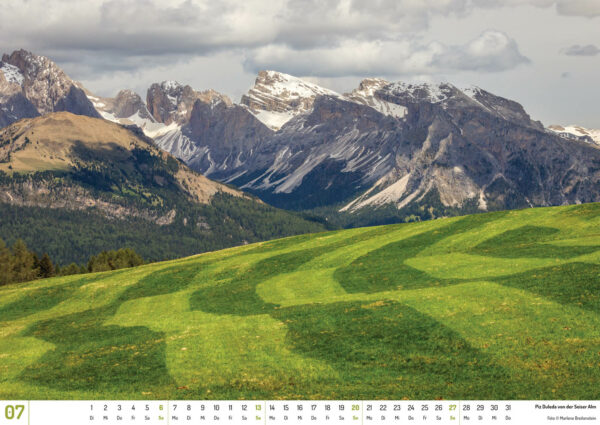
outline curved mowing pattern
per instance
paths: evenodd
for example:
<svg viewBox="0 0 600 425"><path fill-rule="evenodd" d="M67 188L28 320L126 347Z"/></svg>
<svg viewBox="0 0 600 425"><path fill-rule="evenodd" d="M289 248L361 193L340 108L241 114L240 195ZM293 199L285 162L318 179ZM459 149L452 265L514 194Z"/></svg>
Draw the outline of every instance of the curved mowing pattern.
<svg viewBox="0 0 600 425"><path fill-rule="evenodd" d="M57 348L47 353L35 364L25 369L21 376L24 381L39 385L72 391L83 390L92 390L104 392L112 392L127 387L138 392L152 388L160 394L163 388L173 383L165 364L165 340L163 335L143 327L102 326L102 322L115 313L115 306L109 306L38 323L26 334L55 344Z"/></svg>
<svg viewBox="0 0 600 425"><path fill-rule="evenodd" d="M576 262L553 267L547 267L505 277L496 281L503 285L524 289L538 294L562 304L576 306L600 313L600 265Z"/></svg>
<svg viewBox="0 0 600 425"><path fill-rule="evenodd" d="M448 398L464 398L474 393L485 394L491 398L516 396L515 388L519 385L518 380L512 381L508 372L493 363L489 357L473 348L459 335L433 319L407 306L391 301L345 302L329 304L324 306L312 305L291 307L279 311L273 315L286 323L289 329L287 340L291 348L305 355L330 362L340 375L335 381L320 382L309 396L322 396L329 399L366 399L373 398L404 399L425 399L432 396Z"/></svg>
<svg viewBox="0 0 600 425"><path fill-rule="evenodd" d="M432 398L497 399L598 399L600 392L600 208L599 204L483 214L461 218L305 235L111 273L45 280L0 288L0 399L237 399L311 398L316 399Z"/></svg>
<svg viewBox="0 0 600 425"><path fill-rule="evenodd" d="M600 248L600 246L572 246L567 249L563 247L552 245L544 242L551 242L560 233L560 229L534 226L521 226L523 227L508 231L489 239L474 247L472 252L481 255L486 255L504 258L520 258L524 257L533 258L556 258L567 259L595 252Z"/></svg>
<svg viewBox="0 0 600 425"><path fill-rule="evenodd" d="M292 272L315 258L332 251L377 237L386 233L389 229L381 227L354 236L317 247L272 256L257 262L249 268L238 272L230 281L222 284L205 287L193 293L190 299L191 310L201 310L209 313L222 314L249 315L267 313L273 310L277 305L270 303L266 303L256 294L256 286L262 282L279 274ZM295 238L290 238L282 247L288 247L293 243ZM220 274L219 278L231 276L231 272L224 274Z"/></svg>
<svg viewBox="0 0 600 425"><path fill-rule="evenodd" d="M31 290L27 295L9 304L0 307L0 317L3 320L16 320L51 308L68 299L75 291L78 288L87 282L92 280L89 278L82 278L73 282L65 284Z"/></svg>
<svg viewBox="0 0 600 425"><path fill-rule="evenodd" d="M450 236L477 229L488 222L496 220L504 214L501 213L475 216L465 218L441 228L420 234L389 244L355 260L351 264L336 271L335 277L346 291L353 293L358 292L377 292L396 289L411 289L445 285L459 282L459 279L441 279L433 277L403 263L406 260L416 256L424 249Z"/></svg>

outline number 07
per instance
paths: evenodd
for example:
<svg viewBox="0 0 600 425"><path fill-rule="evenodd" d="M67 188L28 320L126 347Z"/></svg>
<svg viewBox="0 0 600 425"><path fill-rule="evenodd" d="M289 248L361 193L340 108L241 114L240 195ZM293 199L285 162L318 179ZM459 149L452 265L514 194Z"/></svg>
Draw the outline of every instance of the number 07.
<svg viewBox="0 0 600 425"><path fill-rule="evenodd" d="M19 405L13 406L8 404L5 408L5 418L9 420L15 419L15 409L17 413L16 420L20 419L24 411L25 406L23 405Z"/></svg>

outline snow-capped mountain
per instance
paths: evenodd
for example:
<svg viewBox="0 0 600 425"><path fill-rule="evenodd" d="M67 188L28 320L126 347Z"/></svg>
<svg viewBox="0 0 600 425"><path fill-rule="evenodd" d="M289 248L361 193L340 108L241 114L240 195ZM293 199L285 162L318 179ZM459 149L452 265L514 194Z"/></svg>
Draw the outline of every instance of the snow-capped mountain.
<svg viewBox="0 0 600 425"><path fill-rule="evenodd" d="M553 132L564 138L569 139L582 141L594 144L600 146L600 130L593 129L589 129L579 126L573 125L565 126L565 127L558 125L552 125L547 128Z"/></svg>
<svg viewBox="0 0 600 425"><path fill-rule="evenodd" d="M376 78L369 78L364 80L360 83L358 88L354 90L346 96L349 100L369 106L381 113L388 116L399 118L403 118L406 114L407 110L404 106L384 100L378 94L380 90L390 84L388 81Z"/></svg>
<svg viewBox="0 0 600 425"><path fill-rule="evenodd" d="M600 199L594 183L600 179L593 170L600 157L598 150L567 142L531 119L521 105L476 87L460 89L450 84L408 84L371 78L363 80L351 93L340 94L294 77L272 71L262 71L239 105L214 92L199 92L175 82L154 83L148 92L147 110L154 121L137 123L162 148L180 158L193 168L213 178L236 185L279 207L295 209L323 209L356 216L385 207L398 219L413 213L436 216L463 210L483 210L583 202ZM152 125L162 127L154 134Z"/></svg>
<svg viewBox="0 0 600 425"><path fill-rule="evenodd" d="M338 94L309 83L303 84L296 78L269 72L260 72L256 85L242 98L242 105L258 120L252 120L235 106L208 109L205 105L192 113L203 117L190 132L191 124L183 128L196 150L190 166L212 177L241 187L280 207L296 209L333 208L342 213L358 214L385 206L394 206L399 213L425 211L434 204L438 215L465 209L493 210L505 208L585 202L600 199L595 183L600 179L594 164L600 164L600 151L569 143L547 131L540 122L532 120L520 104L475 87L460 89L450 84L418 84L392 83L378 79L365 79L352 93ZM274 121L265 118L264 112L281 114L286 121ZM230 134L226 144L221 144L223 134ZM302 92L296 87L310 87Z"/></svg>
<svg viewBox="0 0 600 425"><path fill-rule="evenodd" d="M328 96L341 97L338 93L290 75L274 71L260 71L256 79L255 84L241 99L241 104L246 106L259 120L273 130L278 130L286 123L294 117L310 110L317 96Z"/></svg>
<svg viewBox="0 0 600 425"><path fill-rule="evenodd" d="M0 61L0 127L18 119L69 106L76 113L94 115L128 126L136 125L160 147L186 162L192 168L212 178L238 186L279 207L302 210L310 209L329 216L377 217L355 222L360 224L453 214L458 212L600 201L600 155L598 131L573 126L545 128L540 122L532 120L520 104L475 87L461 89L451 84L409 84L373 78L364 79L354 91L341 94L289 75L272 71L260 71L255 83L237 104L214 90L199 91L174 81L153 84L148 90L145 103L134 91L122 90L113 99L96 96L71 80L47 59L20 50Z"/></svg>
<svg viewBox="0 0 600 425"><path fill-rule="evenodd" d="M9 55L4 54L0 63L0 111L0 123L6 125L19 119L41 115L57 111L66 111L81 115L99 117L98 113L86 96L81 86L69 77L53 62L49 59L24 50L18 50Z"/></svg>

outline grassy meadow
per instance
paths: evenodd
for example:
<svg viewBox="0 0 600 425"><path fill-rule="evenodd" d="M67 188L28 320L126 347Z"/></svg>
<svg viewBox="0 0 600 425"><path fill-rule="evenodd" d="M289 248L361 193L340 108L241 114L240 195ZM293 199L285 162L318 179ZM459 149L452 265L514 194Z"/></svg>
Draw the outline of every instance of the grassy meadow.
<svg viewBox="0 0 600 425"><path fill-rule="evenodd" d="M56 278L0 288L0 399L496 399L600 399L600 204L509 211L416 223L363 228L299 236L250 245L114 272Z"/></svg>

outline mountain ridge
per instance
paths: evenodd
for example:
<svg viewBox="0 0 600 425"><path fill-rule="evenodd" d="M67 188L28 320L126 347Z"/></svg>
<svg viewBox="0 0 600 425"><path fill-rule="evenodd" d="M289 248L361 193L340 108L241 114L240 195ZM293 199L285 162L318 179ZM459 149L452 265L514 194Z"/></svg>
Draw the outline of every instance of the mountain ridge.
<svg viewBox="0 0 600 425"><path fill-rule="evenodd" d="M152 84L148 91L145 105L138 94L122 91L114 98L99 98L88 92L86 96L105 119L139 127L159 147L171 153L199 172L217 180L237 186L276 206L287 209L309 210L332 220L339 215L349 225L377 223L349 216L388 215L383 221L430 218L467 212L600 201L594 182L598 181L598 147L589 136L558 131L532 119L520 104L477 87L460 89L449 83L411 84L367 77L352 92L340 94L296 77L274 71L260 71L254 85L237 104L215 90L196 91L191 86L172 81Z"/></svg>

